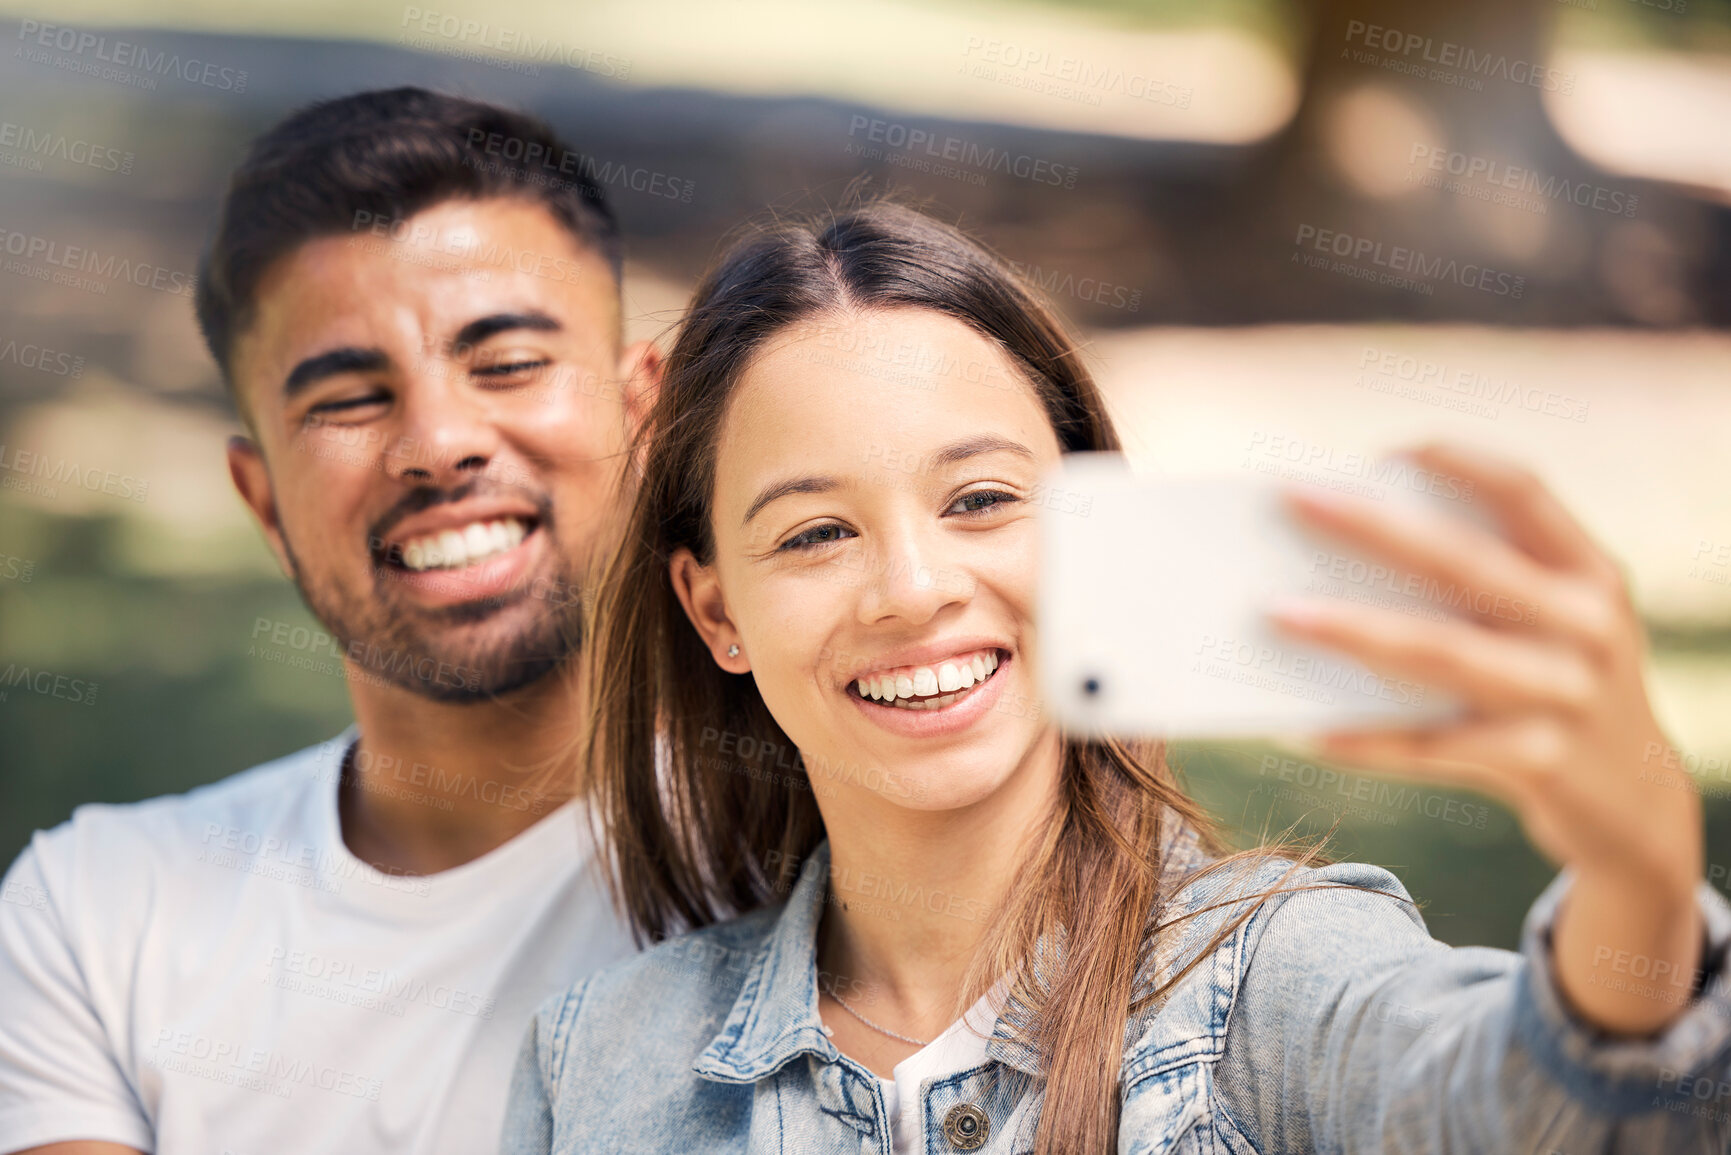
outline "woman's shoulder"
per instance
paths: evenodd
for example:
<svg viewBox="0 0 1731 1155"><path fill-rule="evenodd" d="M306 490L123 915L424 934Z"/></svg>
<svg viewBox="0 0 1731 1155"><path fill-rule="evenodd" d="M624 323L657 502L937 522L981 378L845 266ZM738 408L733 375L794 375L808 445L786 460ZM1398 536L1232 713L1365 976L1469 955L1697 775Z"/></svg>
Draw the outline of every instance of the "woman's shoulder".
<svg viewBox="0 0 1731 1155"><path fill-rule="evenodd" d="M1179 1051L1218 1052L1248 982L1302 987L1305 976L1338 972L1356 959L1387 956L1386 945L1398 942L1400 954L1437 948L1403 884L1386 869L1359 861L1306 866L1270 853L1227 857L1194 856L1177 872L1158 918L1155 944L1138 989L1154 1000L1127 1024L1125 1070L1130 1079L1168 1063Z"/></svg>
<svg viewBox="0 0 1731 1155"><path fill-rule="evenodd" d="M750 969L772 933L783 904L777 904L668 938L632 956L601 969L573 986L569 994L594 1011L611 1002L649 997L659 998L662 1006L692 1002L723 1002L731 1007Z"/></svg>
<svg viewBox="0 0 1731 1155"><path fill-rule="evenodd" d="M684 1053L678 1042L687 1038L695 1045L684 1058L687 1065L720 1028L769 939L783 904L777 904L661 941L632 956L594 972L543 1003L536 1013L536 1031L551 1044L553 1063L562 1069L572 1057L607 1064L627 1055L642 1057L644 1035L657 1039L656 1053Z"/></svg>
<svg viewBox="0 0 1731 1155"><path fill-rule="evenodd" d="M1199 854L1168 870L1168 891L1156 915L1155 945L1143 980L1156 990L1192 967L1198 983L1210 985L1221 998L1212 1005L1226 1006L1255 961L1263 973L1290 965L1310 967L1331 958L1343 962L1365 954L1370 945L1399 942L1408 951L1433 943L1416 904L1400 880L1388 870L1369 863L1345 861L1311 866L1267 852L1218 858Z"/></svg>
<svg viewBox="0 0 1731 1155"><path fill-rule="evenodd" d="M1310 865L1269 853L1219 858L1200 856L1187 859L1171 876L1166 905L1169 919L1177 914L1213 930L1245 914L1244 927L1257 930L1287 904L1302 897L1299 908L1314 915L1345 917L1366 915L1379 920L1392 917L1423 932L1426 925L1404 884L1389 870L1371 863L1347 861Z"/></svg>
<svg viewBox="0 0 1731 1155"><path fill-rule="evenodd" d="M1169 913L1182 913L1186 920L1212 929L1245 910L1244 903L1254 904L1268 891L1275 906L1293 893L1336 889L1343 892L1377 893L1402 903L1422 929L1407 890L1391 872L1370 863L1344 861L1313 866L1302 865L1267 848L1221 857L1209 852L1195 826L1172 811L1162 833L1157 865L1163 905Z"/></svg>
<svg viewBox="0 0 1731 1155"><path fill-rule="evenodd" d="M542 1004L529 1027L513 1082L511 1113L519 1129L549 1128L537 1134L555 1150L664 1151L729 1149L749 1126L750 1089L701 1077L693 1066L723 1028L741 991L760 963L783 903L657 943L636 955L597 971Z"/></svg>

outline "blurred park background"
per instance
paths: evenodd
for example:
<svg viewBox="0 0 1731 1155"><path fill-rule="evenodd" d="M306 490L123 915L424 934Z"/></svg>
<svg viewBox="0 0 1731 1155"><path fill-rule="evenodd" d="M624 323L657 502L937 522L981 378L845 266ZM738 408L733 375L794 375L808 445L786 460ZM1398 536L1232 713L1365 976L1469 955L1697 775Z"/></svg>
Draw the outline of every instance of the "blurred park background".
<svg viewBox="0 0 1731 1155"><path fill-rule="evenodd" d="M128 801L202 784L334 734L349 720L339 663L298 649L292 627L315 624L275 568L227 481L222 446L237 424L197 334L185 285L245 142L295 106L362 88L414 83L526 107L550 119L601 172L628 239L627 306L635 334L664 334L726 230L761 210L836 201L857 177L921 196L1017 262L1084 334L1134 455L1147 469L1231 471L1277 442L1324 461L1442 435L1507 453L1536 467L1626 568L1652 637L1650 686L1709 803L1709 878L1724 888L1731 850L1731 182L1731 0L1018 0L581 0L271 0L5 0L0 9L0 552L0 860L84 801ZM1467 811L1354 803L1355 781L1258 745L1206 744L1177 750L1197 795L1239 831L1341 820L1333 853L1388 865L1407 883L1444 941L1514 946L1522 914L1551 873L1498 805L1463 795ZM56 284L10 246L35 240L88 247L157 272Z"/></svg>

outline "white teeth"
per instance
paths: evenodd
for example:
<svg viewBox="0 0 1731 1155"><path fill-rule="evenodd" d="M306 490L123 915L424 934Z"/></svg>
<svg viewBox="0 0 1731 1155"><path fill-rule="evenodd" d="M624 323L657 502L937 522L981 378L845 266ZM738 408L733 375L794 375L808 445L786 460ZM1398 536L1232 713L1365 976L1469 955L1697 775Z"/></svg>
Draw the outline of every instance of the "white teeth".
<svg viewBox="0 0 1731 1155"><path fill-rule="evenodd" d="M973 654L970 658L946 660L935 667L919 667L894 674L867 675L856 679L856 687L862 697L895 704L902 708L941 709L961 696L960 692L982 682L996 669L998 662L996 652ZM906 701L914 696L923 700Z"/></svg>
<svg viewBox="0 0 1731 1155"><path fill-rule="evenodd" d="M432 569L460 568L478 563L513 548L522 542L528 531L527 527L515 517L485 522L473 522L459 530L447 530L414 538L403 544L401 557L405 568L417 572Z"/></svg>
<svg viewBox="0 0 1731 1155"><path fill-rule="evenodd" d="M476 557L485 555L493 551L493 540L487 528L479 523L471 523L462 533L468 557Z"/></svg>

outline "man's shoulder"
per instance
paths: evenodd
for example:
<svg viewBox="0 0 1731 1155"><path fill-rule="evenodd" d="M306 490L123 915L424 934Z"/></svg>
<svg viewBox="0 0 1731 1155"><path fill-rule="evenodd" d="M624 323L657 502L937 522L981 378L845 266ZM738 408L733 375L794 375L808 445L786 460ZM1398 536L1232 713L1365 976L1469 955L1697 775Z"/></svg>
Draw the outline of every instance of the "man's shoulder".
<svg viewBox="0 0 1731 1155"><path fill-rule="evenodd" d="M25 854L34 857L46 874L55 875L68 869L109 864L124 874L194 859L200 850L279 837L287 830L306 823L320 787L334 788L333 779L351 735L345 734L186 791L128 803L86 803L77 807L69 818L53 828L37 832Z"/></svg>

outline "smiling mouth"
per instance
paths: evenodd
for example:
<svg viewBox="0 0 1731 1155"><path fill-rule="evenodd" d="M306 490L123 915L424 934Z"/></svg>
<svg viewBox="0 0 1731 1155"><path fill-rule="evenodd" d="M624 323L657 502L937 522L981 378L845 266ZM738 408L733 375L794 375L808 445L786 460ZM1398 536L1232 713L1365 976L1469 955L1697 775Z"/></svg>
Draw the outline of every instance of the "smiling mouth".
<svg viewBox="0 0 1731 1155"><path fill-rule="evenodd" d="M892 674L865 675L848 683L848 693L880 708L916 710L940 710L966 697L995 675L1009 657L1007 651L992 648L972 653L966 662L951 659L933 665L901 669Z"/></svg>
<svg viewBox="0 0 1731 1155"><path fill-rule="evenodd" d="M413 573L459 570L483 563L514 549L539 529L539 520L533 517L508 516L499 518L477 520L464 525L395 542L381 552L377 559L382 566Z"/></svg>

